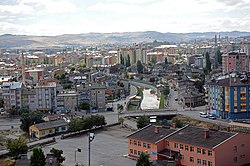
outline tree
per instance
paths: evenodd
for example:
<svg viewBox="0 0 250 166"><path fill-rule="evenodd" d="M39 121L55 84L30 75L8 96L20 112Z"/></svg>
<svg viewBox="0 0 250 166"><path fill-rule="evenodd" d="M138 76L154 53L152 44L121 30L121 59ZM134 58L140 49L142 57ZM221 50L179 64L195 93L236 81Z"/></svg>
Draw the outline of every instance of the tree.
<svg viewBox="0 0 250 166"><path fill-rule="evenodd" d="M216 53L218 58L218 62L221 66L222 62L222 54L224 53L220 52L219 48Z"/></svg>
<svg viewBox="0 0 250 166"><path fill-rule="evenodd" d="M0 107L1 109L4 105L4 101L1 97L0 99Z"/></svg>
<svg viewBox="0 0 250 166"><path fill-rule="evenodd" d="M124 64L124 58L121 53L120 58L120 62L123 66Z"/></svg>
<svg viewBox="0 0 250 166"><path fill-rule="evenodd" d="M156 64L157 60L156 56L154 54L151 59L152 64Z"/></svg>
<svg viewBox="0 0 250 166"><path fill-rule="evenodd" d="M211 71L211 65L210 56L208 52L207 51L205 56L206 60L206 68L209 74Z"/></svg>
<svg viewBox="0 0 250 166"><path fill-rule="evenodd" d="M177 128L182 128L183 126L183 122L180 120L176 118L173 118L172 121L172 123L175 123Z"/></svg>
<svg viewBox="0 0 250 166"><path fill-rule="evenodd" d="M33 153L30 159L30 166L45 166L46 163L45 162L46 159L44 154L41 148L34 148L32 151Z"/></svg>
<svg viewBox="0 0 250 166"><path fill-rule="evenodd" d="M168 63L167 56L165 59L165 63L167 66Z"/></svg>
<svg viewBox="0 0 250 166"><path fill-rule="evenodd" d="M57 158L57 160L59 163L63 163L65 161L65 157L62 156L63 152L63 150L59 150L59 149L52 148L50 151L53 155L53 156Z"/></svg>
<svg viewBox="0 0 250 166"><path fill-rule="evenodd" d="M16 139L8 139L7 142L7 148L12 156L18 156L20 154L26 154L28 150L27 142L25 138L24 137L20 137Z"/></svg>
<svg viewBox="0 0 250 166"><path fill-rule="evenodd" d="M34 123L36 124L44 122L44 120L42 118L42 113L39 111L33 111L31 112L25 112L21 114L21 119L20 117L21 125L20 127L23 131L28 132L29 132L29 126L33 125Z"/></svg>
<svg viewBox="0 0 250 166"><path fill-rule="evenodd" d="M130 57L128 53L127 57L126 66L127 67L131 66Z"/></svg>
<svg viewBox="0 0 250 166"><path fill-rule="evenodd" d="M86 101L82 101L81 103L80 101L80 107L82 110L86 110L89 111L90 109L90 103Z"/></svg>
<svg viewBox="0 0 250 166"><path fill-rule="evenodd" d="M155 78L153 77L152 76L149 80L149 82L155 82Z"/></svg>
<svg viewBox="0 0 250 166"><path fill-rule="evenodd" d="M165 88L163 89L163 93L166 97L170 92L169 86L165 86Z"/></svg>
<svg viewBox="0 0 250 166"><path fill-rule="evenodd" d="M142 72L143 74L143 66L140 60L138 60L137 63L137 72L141 74Z"/></svg>
<svg viewBox="0 0 250 166"><path fill-rule="evenodd" d="M136 166L150 166L149 157L149 155L143 152L141 152L141 153L137 160Z"/></svg>
<svg viewBox="0 0 250 166"><path fill-rule="evenodd" d="M121 123L121 124L123 128L123 124L125 120L123 117L119 117L118 122Z"/></svg>
<svg viewBox="0 0 250 166"><path fill-rule="evenodd" d="M137 121L137 128L139 129L144 127L148 125L149 123L149 122L148 118L144 115L145 116L141 116L137 119L136 123Z"/></svg>
<svg viewBox="0 0 250 166"><path fill-rule="evenodd" d="M73 66L70 70L71 73L75 71L75 68Z"/></svg>

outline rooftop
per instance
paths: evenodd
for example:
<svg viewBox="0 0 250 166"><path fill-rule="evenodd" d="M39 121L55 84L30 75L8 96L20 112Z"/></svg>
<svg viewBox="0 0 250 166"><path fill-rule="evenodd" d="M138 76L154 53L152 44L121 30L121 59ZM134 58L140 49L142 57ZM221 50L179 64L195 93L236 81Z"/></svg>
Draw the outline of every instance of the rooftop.
<svg viewBox="0 0 250 166"><path fill-rule="evenodd" d="M222 131L208 130L209 131L209 135L206 139L204 135L207 129L193 126L188 126L186 127L185 127L174 134L168 137L167 140L170 140L186 144L195 145L193 146L198 146L211 149L222 142L233 136L238 133L226 132Z"/></svg>
<svg viewBox="0 0 250 166"><path fill-rule="evenodd" d="M238 77L230 77L232 78L227 78L216 80L210 80L212 81L208 82L208 85L212 85L225 86L250 86L250 80L248 77L246 80L242 80L242 78Z"/></svg>
<svg viewBox="0 0 250 166"><path fill-rule="evenodd" d="M127 136L127 138L130 138L143 141L148 142L154 143L162 139L172 133L176 131L175 130L160 126L149 125ZM155 131L155 127L159 127L159 131L157 134Z"/></svg>
<svg viewBox="0 0 250 166"><path fill-rule="evenodd" d="M22 87L22 83L20 82L4 82L2 85L2 87L10 87L10 89L20 89Z"/></svg>
<svg viewBox="0 0 250 166"><path fill-rule="evenodd" d="M60 119L58 120L52 121L40 123L39 124L35 124L36 127L40 130L50 129L53 128L62 126L66 126L67 124L67 123L64 119Z"/></svg>

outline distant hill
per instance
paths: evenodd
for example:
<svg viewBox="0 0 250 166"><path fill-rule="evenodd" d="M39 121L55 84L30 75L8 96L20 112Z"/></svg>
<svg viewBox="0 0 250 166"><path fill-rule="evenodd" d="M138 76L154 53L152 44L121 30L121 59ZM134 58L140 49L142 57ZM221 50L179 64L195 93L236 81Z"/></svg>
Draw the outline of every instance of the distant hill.
<svg viewBox="0 0 250 166"><path fill-rule="evenodd" d="M185 42L194 41L192 40L212 39L215 34L220 34L222 38L226 36L231 37L237 37L250 36L250 32L242 32L238 31L226 32L215 32L193 33L164 33L153 31L146 31L144 32L133 32L111 33L95 33L73 34L69 34L54 36L39 36L17 35L5 34L0 36L0 48L34 48L57 47L62 47L76 45L84 45L105 43L108 44L128 44L142 42L148 42L156 40L161 41L167 41L172 43Z"/></svg>

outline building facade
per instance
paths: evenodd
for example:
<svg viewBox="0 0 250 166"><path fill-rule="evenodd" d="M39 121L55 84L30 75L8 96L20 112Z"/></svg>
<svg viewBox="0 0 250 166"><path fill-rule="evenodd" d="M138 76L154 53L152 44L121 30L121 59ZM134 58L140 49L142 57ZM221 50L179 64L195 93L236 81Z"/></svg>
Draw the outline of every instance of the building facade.
<svg viewBox="0 0 250 166"><path fill-rule="evenodd" d="M250 79L248 79L246 75L244 78L240 78L235 75L234 77L230 76L217 80L213 80L207 84L208 96L208 105L209 105L211 109L216 110L216 112L217 116L222 118L225 119L239 119L250 118Z"/></svg>

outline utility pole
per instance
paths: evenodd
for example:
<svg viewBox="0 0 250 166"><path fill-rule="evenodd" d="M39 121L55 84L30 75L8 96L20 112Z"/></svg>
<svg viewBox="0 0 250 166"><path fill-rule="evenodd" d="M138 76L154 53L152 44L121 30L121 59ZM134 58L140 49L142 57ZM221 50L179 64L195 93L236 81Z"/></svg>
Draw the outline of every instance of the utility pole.
<svg viewBox="0 0 250 166"><path fill-rule="evenodd" d="M89 136L88 140L89 138L88 152L89 156L88 154L88 166L90 166L90 144L94 139L95 136L94 133L90 133L88 134Z"/></svg>

